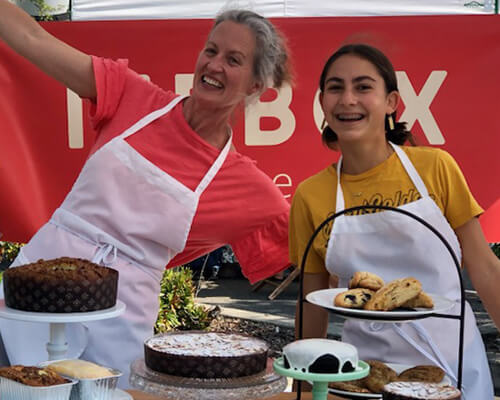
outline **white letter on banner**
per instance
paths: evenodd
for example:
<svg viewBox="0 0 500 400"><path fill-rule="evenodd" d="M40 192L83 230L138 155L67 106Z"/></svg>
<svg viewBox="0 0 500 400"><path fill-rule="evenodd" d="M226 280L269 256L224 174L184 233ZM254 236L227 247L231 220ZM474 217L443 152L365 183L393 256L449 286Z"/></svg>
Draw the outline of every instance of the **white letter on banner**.
<svg viewBox="0 0 500 400"><path fill-rule="evenodd" d="M315 123L316 127L321 135L322 130L321 127L324 119L324 115L319 99L320 90L318 89L314 98L313 103L313 116Z"/></svg>
<svg viewBox="0 0 500 400"><path fill-rule="evenodd" d="M276 175L273 180L274 184L278 187L291 187L292 185L292 181L289 175L283 173L279 173L281 174ZM291 194L283 194L284 198L288 198L291 197ZM284 178L285 180L285 182L279 183L280 178Z"/></svg>
<svg viewBox="0 0 500 400"><path fill-rule="evenodd" d="M76 149L83 148L84 145L82 107L82 101L78 95L69 89L66 90L67 98L67 107L68 129L68 141L70 149Z"/></svg>
<svg viewBox="0 0 500 400"><path fill-rule="evenodd" d="M292 135L295 129L296 123L294 115L289 107L292 100L292 90L290 86L286 85L279 90L275 100L267 102L258 101L245 109L245 144L249 146L265 145L270 146L282 143L289 139ZM262 131L260 128L260 119L265 116L278 118L280 122L280 127L271 131Z"/></svg>
<svg viewBox="0 0 500 400"><path fill-rule="evenodd" d="M84 147L83 119L82 104L82 99L74 92L67 88L66 90L67 100L68 135L69 149L79 149ZM140 76L150 82L150 77L144 74Z"/></svg>
<svg viewBox="0 0 500 400"><path fill-rule="evenodd" d="M445 141L437 123L432 114L429 107L447 75L447 71L432 71L424 85L418 96L417 96L405 71L396 71L400 92L402 99L405 104L405 109L400 118L401 121L406 121L410 130L418 118L422 129L430 144L444 144Z"/></svg>
<svg viewBox="0 0 500 400"><path fill-rule="evenodd" d="M175 77L175 93L182 95L188 96L192 87L193 79L194 74L190 73L192 74L176 74Z"/></svg>

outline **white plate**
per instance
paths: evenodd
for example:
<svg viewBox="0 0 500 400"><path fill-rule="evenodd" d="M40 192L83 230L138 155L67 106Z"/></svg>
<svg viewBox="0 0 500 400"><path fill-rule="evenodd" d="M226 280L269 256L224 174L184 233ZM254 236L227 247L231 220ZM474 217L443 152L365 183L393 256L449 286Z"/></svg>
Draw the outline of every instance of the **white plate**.
<svg viewBox="0 0 500 400"><path fill-rule="evenodd" d="M113 398L112 400L133 400L133 396L128 393L120 389L115 389L114 393Z"/></svg>
<svg viewBox="0 0 500 400"><path fill-rule="evenodd" d="M382 394L367 393L363 393L349 392L337 389L329 388L329 392L333 394L342 396L346 396L352 399L382 399ZM414 367L410 365L398 364L386 363L386 365L393 369L398 374L409 368ZM450 379L446 374L443 379L439 384L442 385L450 385L452 384Z"/></svg>
<svg viewBox="0 0 500 400"><path fill-rule="evenodd" d="M416 308L412 310L375 311L370 311L366 310L340 307L334 305L334 298L340 293L349 290L346 288L337 288L335 289L327 289L311 292L306 296L306 300L311 303L332 310L336 313L348 318L353 318L371 320L375 320L379 322L390 322L408 320L423 318L432 314L445 312L454 306L454 302L444 297L428 293L433 300L434 304L434 308L430 309L424 308Z"/></svg>

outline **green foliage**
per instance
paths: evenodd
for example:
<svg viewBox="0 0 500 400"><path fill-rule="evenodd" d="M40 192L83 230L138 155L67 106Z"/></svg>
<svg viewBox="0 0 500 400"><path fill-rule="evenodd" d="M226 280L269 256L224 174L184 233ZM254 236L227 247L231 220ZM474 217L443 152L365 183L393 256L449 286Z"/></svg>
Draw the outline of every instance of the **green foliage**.
<svg viewBox="0 0 500 400"><path fill-rule="evenodd" d="M188 268L181 267L166 270L163 276L161 284L160 303L158 318L155 325L155 333L164 332L174 330L204 330L208 328L213 318L210 312L201 305L195 304L195 287L192 280L192 271Z"/></svg>
<svg viewBox="0 0 500 400"><path fill-rule="evenodd" d="M9 265L16 258L18 253L20 249L24 244L20 243L4 241L0 241L0 264Z"/></svg>

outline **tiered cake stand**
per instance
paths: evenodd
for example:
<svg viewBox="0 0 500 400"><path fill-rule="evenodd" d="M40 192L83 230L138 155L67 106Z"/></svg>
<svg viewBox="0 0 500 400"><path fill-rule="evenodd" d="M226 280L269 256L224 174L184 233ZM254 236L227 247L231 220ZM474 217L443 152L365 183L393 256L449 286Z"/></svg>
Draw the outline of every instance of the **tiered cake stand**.
<svg viewBox="0 0 500 400"><path fill-rule="evenodd" d="M22 311L6 307L4 300L0 300L0 318L29 322L42 322L49 323L50 334L49 341L46 346L49 360L54 360L63 359L66 357L68 346L66 339L66 323L87 322L108 319L116 317L124 313L126 307L124 303L118 300L114 307L103 310L89 312L67 313L43 313ZM119 389L116 389L112 400L132 400L132 397L127 393Z"/></svg>
<svg viewBox="0 0 500 400"><path fill-rule="evenodd" d="M363 210L369 210L374 211L379 210L383 210L395 212L405 215L415 220L423 225L436 235L446 248L453 260L456 267L461 293L460 304L461 306L459 315L442 314L437 312L419 316L418 318L436 317L454 319L459 320L460 324L459 335L458 358L457 388L461 391L462 381L463 357L464 331L465 301L465 296L464 285L461 273L461 269L459 261L451 246L443 236L430 224L421 218L403 209L389 206L363 205L342 210L326 218L316 229L313 233L306 247L301 261L300 270L299 301L299 339L303 339L303 304L307 301L304 297L303 285L304 271L308 254L313 242L318 234L324 229L325 225L342 215L351 212ZM329 309L330 312L343 316L345 318L357 318L366 319L366 317L358 317L354 314L350 314L341 311ZM298 395L297 400L301 400L301 382L299 379L298 388ZM379 318L372 317L369 319L379 320L385 322L388 317L384 316ZM411 318L404 316L401 320L402 322ZM399 318L392 318L393 322ZM336 381L343 381L339 379Z"/></svg>
<svg viewBox="0 0 500 400"><path fill-rule="evenodd" d="M156 372L148 368L145 364L144 359L137 359L131 365L130 385L138 389L159 396L163 396L169 399L196 400L249 400L267 397L283 392L287 384L286 378L275 373L271 364L263 373L247 377L230 379L208 379L186 378L174 376Z"/></svg>
<svg viewBox="0 0 500 400"><path fill-rule="evenodd" d="M313 387L312 390L313 400L327 400L328 392L328 382L334 382L349 381L364 378L369 374L369 365L363 361L359 360L357 368L353 371L348 373L338 373L334 374L318 373L310 373L293 370L285 367L283 358L280 358L274 361L274 369L281 375L290 377L298 380L311 382Z"/></svg>
<svg viewBox="0 0 500 400"><path fill-rule="evenodd" d="M114 307L103 310L89 312L67 313L52 313L32 312L22 311L6 307L4 300L0 300L0 318L30 322L42 322L49 323L50 329L49 341L47 344L48 360L56 360L65 358L68 349L68 345L66 340L65 323L86 322L108 319L119 316L124 312L126 307L123 302L118 301Z"/></svg>

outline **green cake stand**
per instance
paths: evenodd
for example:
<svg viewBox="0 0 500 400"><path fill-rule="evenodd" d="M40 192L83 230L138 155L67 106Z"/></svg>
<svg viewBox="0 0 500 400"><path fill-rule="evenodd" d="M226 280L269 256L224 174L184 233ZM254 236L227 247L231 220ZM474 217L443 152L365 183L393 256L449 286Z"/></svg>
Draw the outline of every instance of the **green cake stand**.
<svg viewBox="0 0 500 400"><path fill-rule="evenodd" d="M369 375L370 366L365 362L361 360L358 361L358 365L354 371L346 373L339 372L334 374L310 373L299 371L289 368L285 368L283 357L280 357L274 361L273 366L275 372L281 375L299 380L302 380L311 382L313 387L312 392L313 400L327 400L328 390L328 382L334 382L349 381L363 378Z"/></svg>

